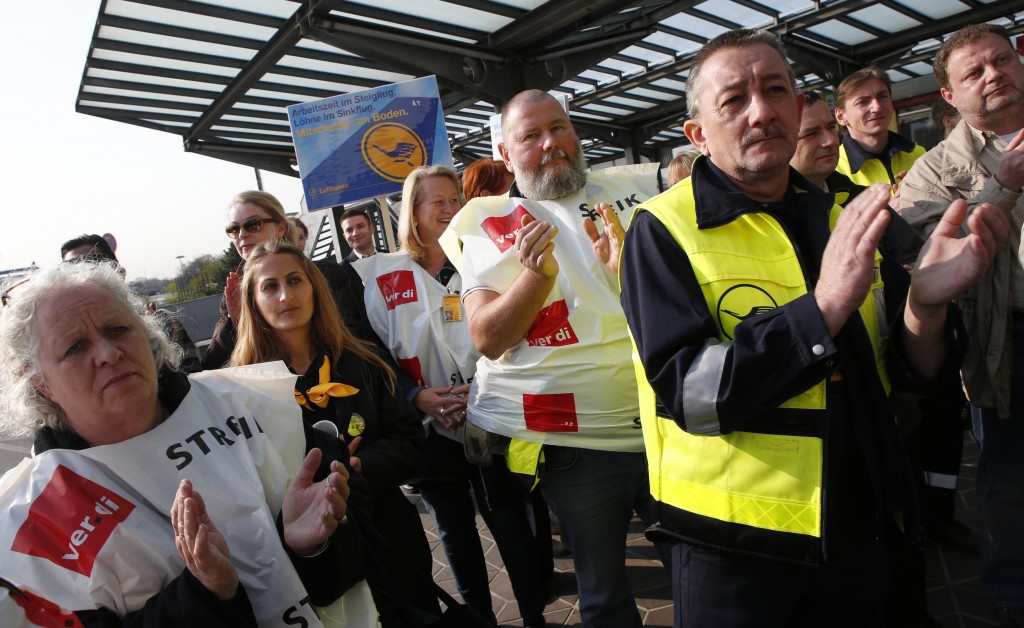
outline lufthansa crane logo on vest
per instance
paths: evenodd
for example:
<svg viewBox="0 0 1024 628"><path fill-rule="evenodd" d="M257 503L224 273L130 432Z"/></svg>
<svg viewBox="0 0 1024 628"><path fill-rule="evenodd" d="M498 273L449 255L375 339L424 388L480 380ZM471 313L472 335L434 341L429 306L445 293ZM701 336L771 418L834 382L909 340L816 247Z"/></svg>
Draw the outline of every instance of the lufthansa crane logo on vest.
<svg viewBox="0 0 1024 628"><path fill-rule="evenodd" d="M361 153L366 163L380 176L392 182L402 182L417 167L426 165L427 153L424 142L415 131L406 125L395 122L384 122L369 129L363 137L361 144Z"/></svg>
<svg viewBox="0 0 1024 628"><path fill-rule="evenodd" d="M727 339L733 339L733 329L743 321L754 316L768 312L778 307L777 303L771 295L761 287L750 284L737 284L725 291L719 299L717 306L717 316L720 328Z"/></svg>

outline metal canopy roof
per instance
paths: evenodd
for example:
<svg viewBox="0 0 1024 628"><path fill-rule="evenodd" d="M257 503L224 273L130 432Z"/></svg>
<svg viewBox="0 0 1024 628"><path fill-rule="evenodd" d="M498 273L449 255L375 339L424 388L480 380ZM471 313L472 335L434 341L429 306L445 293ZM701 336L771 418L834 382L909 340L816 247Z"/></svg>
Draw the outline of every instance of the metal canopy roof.
<svg viewBox="0 0 1024 628"><path fill-rule="evenodd" d="M438 77L450 140L457 161L465 163L490 154L489 116L514 94L528 86L571 95L571 115L591 164L620 158L660 160L666 149L686 143L681 124L685 109L684 84L693 55L705 41L731 28L764 27L781 35L803 84L810 88L834 85L848 73L869 63L886 67L896 85L925 82L933 92L931 61L944 36L969 23L996 21L1016 35L1024 30L1024 11L1020 0L706 0L308 0L105 0L101 6L76 104L76 111L180 135L186 150L284 174L297 175L286 111L288 105L433 74Z"/></svg>

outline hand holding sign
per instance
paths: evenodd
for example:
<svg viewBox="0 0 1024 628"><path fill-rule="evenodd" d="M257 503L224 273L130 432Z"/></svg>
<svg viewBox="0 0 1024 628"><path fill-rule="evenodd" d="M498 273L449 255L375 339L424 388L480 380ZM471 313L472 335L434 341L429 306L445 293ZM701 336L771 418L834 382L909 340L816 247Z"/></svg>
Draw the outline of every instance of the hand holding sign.
<svg viewBox="0 0 1024 628"><path fill-rule="evenodd" d="M181 481L170 512L170 516L175 535L175 545L184 560L189 571L212 593L220 600L230 600L235 596L239 583L238 573L230 561L230 553L226 540L210 519L201 495L193 490L191 482L187 479Z"/></svg>
<svg viewBox="0 0 1024 628"><path fill-rule="evenodd" d="M348 470L337 460L331 462L331 473L321 482L313 483L313 477L321 461L322 452L315 447L306 456L285 494L282 509L284 528L284 538L286 545L299 555L311 555L328 540L345 517L350 490L348 484Z"/></svg>

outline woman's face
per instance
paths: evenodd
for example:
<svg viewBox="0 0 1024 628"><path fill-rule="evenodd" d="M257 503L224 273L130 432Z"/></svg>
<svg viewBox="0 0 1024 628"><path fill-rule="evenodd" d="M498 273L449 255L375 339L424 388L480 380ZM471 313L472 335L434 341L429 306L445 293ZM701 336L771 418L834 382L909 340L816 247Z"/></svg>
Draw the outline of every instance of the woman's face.
<svg viewBox="0 0 1024 628"><path fill-rule="evenodd" d="M281 239L286 231L286 225L282 222L268 222L273 219L270 213L264 208L249 202L232 204L227 215L229 228L237 228L236 232L229 234L239 254L243 260L247 260L251 251L256 245L268 241ZM266 221L257 229L252 219ZM253 229L251 230L244 225L248 222Z"/></svg>
<svg viewBox="0 0 1024 628"><path fill-rule="evenodd" d="M98 285L86 285L66 289L41 298L31 325L33 333L40 339L37 355L42 374L39 391L63 409L67 422L74 431L93 446L121 442L142 434L155 427L162 418L158 398L157 372L152 352L139 317L105 288Z"/></svg>
<svg viewBox="0 0 1024 628"><path fill-rule="evenodd" d="M256 273L252 278L255 292L254 299L257 308L271 328L278 332L285 332L309 327L314 311L314 299L313 288L308 277L297 260L289 254L275 254L261 259L256 267L247 269L247 273Z"/></svg>
<svg viewBox="0 0 1024 628"><path fill-rule="evenodd" d="M429 246L437 244L441 235L447 228L451 220L461 208L458 191L450 178L443 176L426 177L421 183L420 201L414 208L413 214L416 225L417 232L423 244Z"/></svg>

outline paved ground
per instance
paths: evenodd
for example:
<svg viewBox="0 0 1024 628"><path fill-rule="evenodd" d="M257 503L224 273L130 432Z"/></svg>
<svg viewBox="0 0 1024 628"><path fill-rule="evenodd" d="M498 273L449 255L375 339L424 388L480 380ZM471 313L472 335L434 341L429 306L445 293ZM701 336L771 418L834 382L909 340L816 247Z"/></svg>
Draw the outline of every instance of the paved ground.
<svg viewBox="0 0 1024 628"><path fill-rule="evenodd" d="M979 561L977 557L929 542L925 548L927 576L927 611L942 628L976 628L1000 626L993 603L982 593L979 583ZM631 585L644 626L673 627L671 590L668 575L657 559L652 545L643 538L641 522L634 518L627 541L627 568ZM508 579L495 546L482 520L478 517L492 580L491 589L495 612L502 626L522 626ZM556 559L556 590L558 597L544 611L550 625L580 626L574 575L571 558ZM966 436L957 503L957 519L974 529L974 481L978 449L969 432ZM455 595L456 589L431 520L425 513L422 504L418 504L434 552L435 580Z"/></svg>
<svg viewBox="0 0 1024 628"><path fill-rule="evenodd" d="M930 543L926 548L926 562L928 574L928 611L942 628L975 628L999 626L994 606L981 591L978 582L978 557ZM643 538L641 522L634 520L627 539L628 571L631 585L645 626L672 627L672 598L667 574L657 559L652 545ZM502 626L521 626L520 620L509 582L496 547L482 521L478 518L492 580L492 596L496 614ZM545 614L550 625L580 626L571 558L556 559L555 593L559 596L546 608ZM961 472L957 519L974 528L974 477L977 460L977 447L968 433ZM418 504L434 553L434 579L450 592L455 593L454 583L431 521L422 504ZM12 467L29 452L30 440L0 441L0 473ZM419 497L410 497L417 502Z"/></svg>

